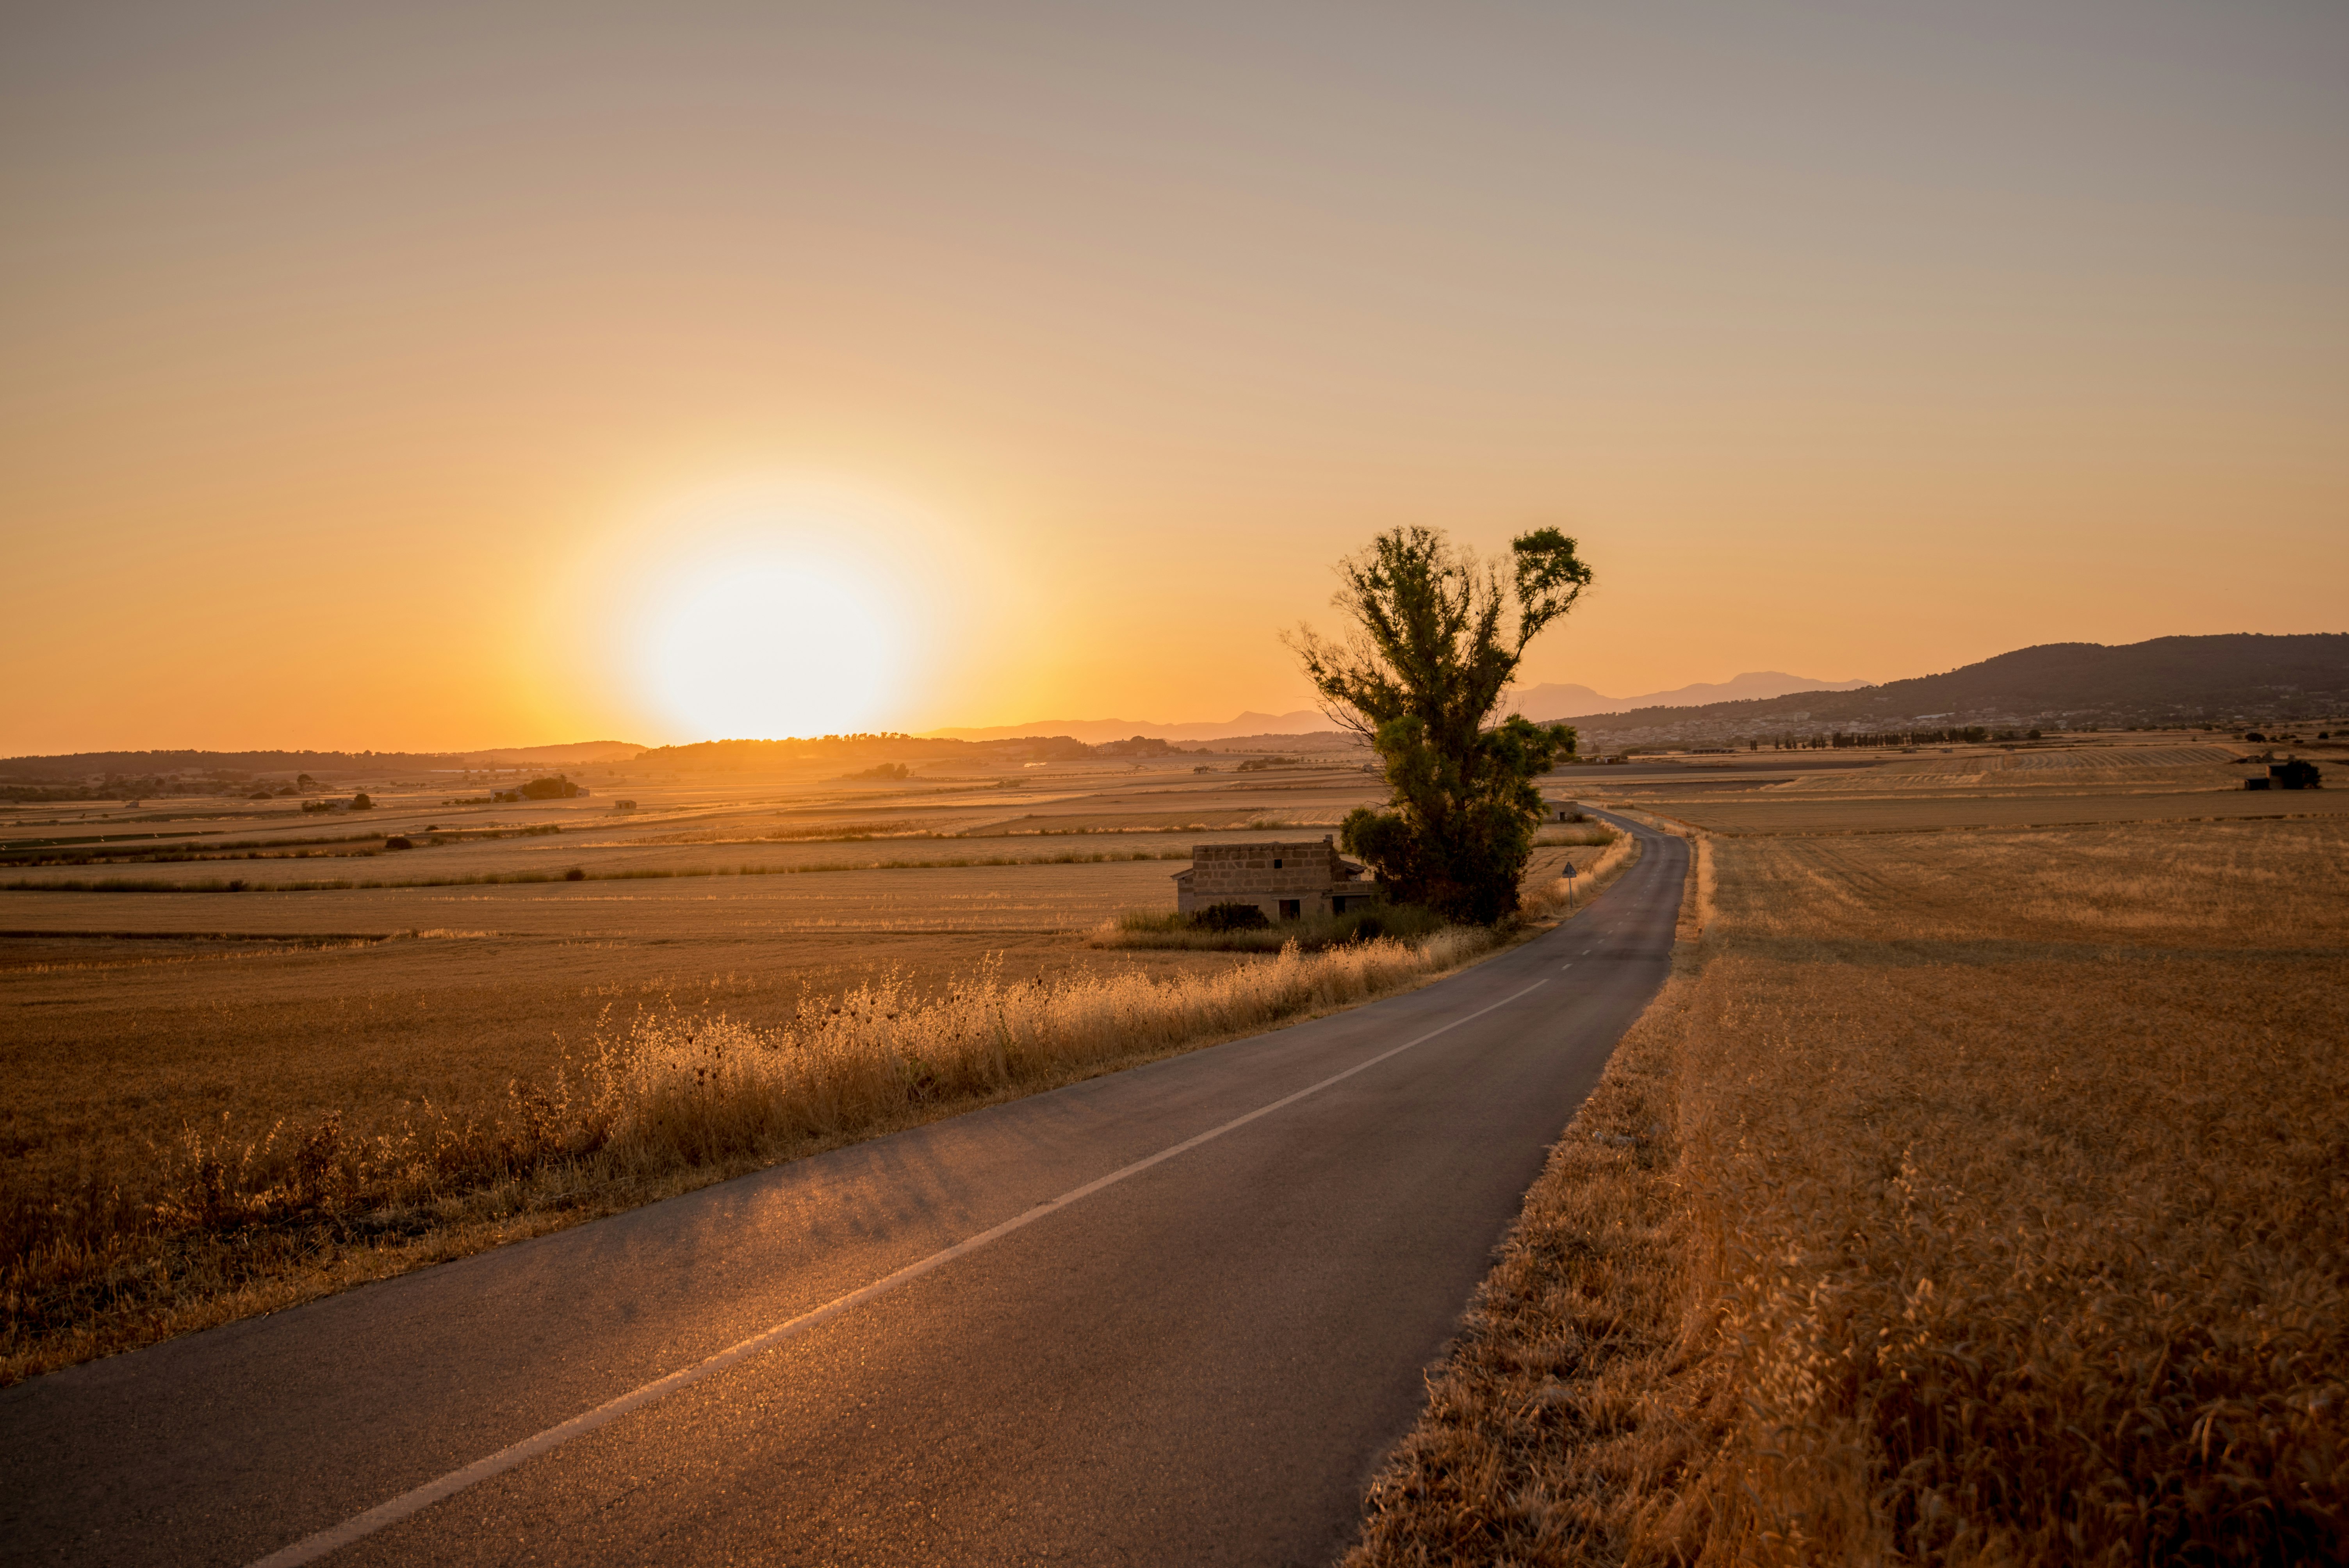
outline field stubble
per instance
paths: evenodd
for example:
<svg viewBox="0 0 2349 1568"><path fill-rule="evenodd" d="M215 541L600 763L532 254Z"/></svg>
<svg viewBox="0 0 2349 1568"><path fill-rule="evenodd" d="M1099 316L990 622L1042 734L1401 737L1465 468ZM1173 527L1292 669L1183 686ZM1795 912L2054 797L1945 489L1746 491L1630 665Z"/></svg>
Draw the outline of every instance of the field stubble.
<svg viewBox="0 0 2349 1568"><path fill-rule="evenodd" d="M2296 820L2349 818L2349 795L2340 791L2246 791L2244 777L2265 769L2228 762L2237 748L2212 745L2136 745L1895 759L1875 766L1772 781L1733 782L1692 789L1707 775L1692 769L1688 782L1647 779L1608 789L1604 779L1594 782L1602 796L1717 831L1740 835L1901 832L1937 829L2078 827L2124 822Z"/></svg>
<svg viewBox="0 0 2349 1568"><path fill-rule="evenodd" d="M222 902L199 894L14 893L11 909L53 932L9 942L4 1064L20 1091L0 1127L11 1154L0 1207L1 1382L634 1205L795 1155L1353 1003L1426 978L1490 948L1489 935L1456 931L1274 954L1092 952L1065 930L1120 903L1167 897L1158 867L1028 864L1009 872L968 869L761 879L721 898L658 882L619 894L591 884L255 895L237 910L314 934L201 934ZM1527 900L1535 919L1555 911L1563 886L1537 874Z"/></svg>
<svg viewBox="0 0 2349 1568"><path fill-rule="evenodd" d="M2324 820L1834 839L1714 840L1716 923L1624 1047L1557 1151L1432 1394L1429 1413L1377 1485L1356 1566L1457 1560L1543 1563L2085 1563L2340 1561L2349 1553L2349 886L2338 876L2349 831Z"/></svg>

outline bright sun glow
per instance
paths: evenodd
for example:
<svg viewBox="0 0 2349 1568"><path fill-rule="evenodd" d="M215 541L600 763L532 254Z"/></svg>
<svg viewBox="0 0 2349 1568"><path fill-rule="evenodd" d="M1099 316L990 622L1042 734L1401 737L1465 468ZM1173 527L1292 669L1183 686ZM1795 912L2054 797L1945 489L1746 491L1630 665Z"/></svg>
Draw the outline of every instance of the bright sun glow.
<svg viewBox="0 0 2349 1568"><path fill-rule="evenodd" d="M756 558L700 562L656 599L647 623L644 671L653 696L668 716L693 738L771 738L849 732L871 727L896 686L899 638L864 586L831 562Z"/></svg>

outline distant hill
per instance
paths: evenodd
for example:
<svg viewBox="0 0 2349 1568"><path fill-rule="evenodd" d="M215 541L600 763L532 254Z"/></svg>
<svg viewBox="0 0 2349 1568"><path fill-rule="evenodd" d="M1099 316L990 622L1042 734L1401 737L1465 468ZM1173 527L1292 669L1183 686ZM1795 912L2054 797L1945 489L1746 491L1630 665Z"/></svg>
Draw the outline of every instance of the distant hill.
<svg viewBox="0 0 2349 1568"><path fill-rule="evenodd" d="M586 741L531 748L500 749L466 755L482 757L499 764L588 764L632 758L647 748L640 744L612 741Z"/></svg>
<svg viewBox="0 0 2349 1568"><path fill-rule="evenodd" d="M1021 725L978 727L950 727L926 732L927 737L971 741L988 741L1039 736L1061 736L1095 744L1143 737L1190 742L1325 731L1336 728L1320 712L1308 708L1277 716L1247 710L1227 722L1194 722L1173 724L1111 718L1099 720L1046 719Z"/></svg>
<svg viewBox="0 0 2349 1568"><path fill-rule="evenodd" d="M612 741L590 741L543 747L439 753L265 750L228 752L191 749L94 752L0 759L0 780L33 783L68 783L100 778L150 778L197 772L242 777L306 772L320 778L355 775L376 779L398 771L444 771L502 767L563 767L631 758L645 749L639 745Z"/></svg>
<svg viewBox="0 0 2349 1568"><path fill-rule="evenodd" d="M1657 707L1693 707L1736 700L1761 699L1809 691L1847 691L1871 684L1861 680L1830 682L1778 672L1747 672L1723 683L1697 683L1680 688L1612 698L1580 685L1547 683L1511 691L1504 698L1504 709L1539 722Z"/></svg>
<svg viewBox="0 0 2349 1568"><path fill-rule="evenodd" d="M1294 738L1335 732L1338 727L1318 710L1303 709L1278 715L1246 710L1231 720L1174 723L1122 719L1041 719L1016 726L941 728L925 733L932 738L987 741L1045 735L1069 737L1092 745L1145 737L1186 743ZM1546 683L1511 692L1505 700L1505 709L1541 721L1664 705L1688 706L1815 690L1843 691L1865 686L1865 681L1829 682L1777 672L1753 672L1722 683L1702 683L1671 690L1616 698L1578 685Z"/></svg>
<svg viewBox="0 0 2349 1568"><path fill-rule="evenodd" d="M2051 644L2018 650L1948 672L1844 691L1816 691L1771 698L1685 707L1651 707L1581 718L1584 730L1621 742L1673 735L1700 738L1787 728L1885 727L1930 718L1951 725L2070 725L2204 722L2225 724L2349 713L2349 634L2234 634L2158 638L2135 645Z"/></svg>

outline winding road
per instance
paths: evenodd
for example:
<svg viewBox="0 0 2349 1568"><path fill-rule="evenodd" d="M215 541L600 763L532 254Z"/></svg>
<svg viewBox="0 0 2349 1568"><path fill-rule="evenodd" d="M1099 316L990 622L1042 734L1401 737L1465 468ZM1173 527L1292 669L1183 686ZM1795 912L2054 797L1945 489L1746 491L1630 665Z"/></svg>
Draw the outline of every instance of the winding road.
<svg viewBox="0 0 2349 1568"><path fill-rule="evenodd" d="M1366 1481L1422 1406L1423 1368L1441 1352L1552 1143L1667 972L1686 863L1684 843L1627 822L1644 854L1609 892L1558 929L1430 985L1344 1012L802 1161L571 1230L28 1382L0 1394L0 1558L11 1563L1327 1564L1352 1542Z"/></svg>

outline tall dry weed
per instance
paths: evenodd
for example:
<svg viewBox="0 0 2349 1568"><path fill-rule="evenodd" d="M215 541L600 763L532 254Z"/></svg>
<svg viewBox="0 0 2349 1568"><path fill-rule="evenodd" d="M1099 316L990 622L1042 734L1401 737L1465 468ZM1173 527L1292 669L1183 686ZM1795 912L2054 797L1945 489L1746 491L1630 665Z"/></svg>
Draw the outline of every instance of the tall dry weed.
<svg viewBox="0 0 2349 1568"><path fill-rule="evenodd" d="M823 1138L884 1121L907 1106L982 1098L1020 1083L1239 1033L1371 997L1460 962L1490 944L1489 934L1451 927L1415 945L1381 938L1308 954L1290 945L1270 960L1209 976L1159 983L1133 974L1004 985L989 967L938 995L918 995L895 976L865 984L833 1000L808 1000L784 1026L766 1030L715 1016L671 1014L641 1017L597 1057L594 1102L608 1120L596 1131L623 1158L705 1163L781 1142Z"/></svg>

